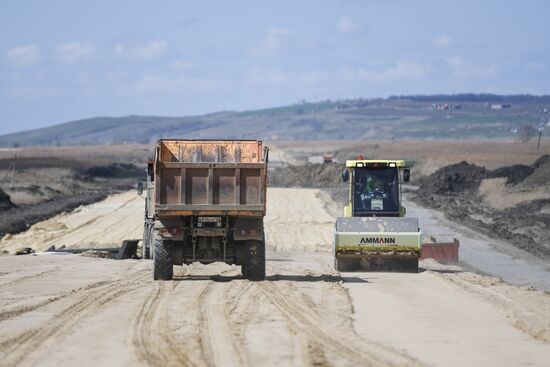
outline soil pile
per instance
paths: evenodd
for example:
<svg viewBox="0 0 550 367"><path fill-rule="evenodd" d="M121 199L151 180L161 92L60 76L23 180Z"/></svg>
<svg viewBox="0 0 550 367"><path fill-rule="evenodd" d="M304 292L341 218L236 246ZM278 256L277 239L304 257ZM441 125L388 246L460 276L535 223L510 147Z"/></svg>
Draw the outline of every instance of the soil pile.
<svg viewBox="0 0 550 367"><path fill-rule="evenodd" d="M477 190L482 180L489 178L507 178L506 185L517 186L521 188L530 188L548 185L550 181L550 155L543 155L530 166L520 164L516 165L502 167L491 171L477 165L468 163L464 161L457 164L444 167L432 174L421 178L417 181L420 187L419 193L429 195L433 194L446 195L460 194L466 192L471 192Z"/></svg>
<svg viewBox="0 0 550 367"><path fill-rule="evenodd" d="M433 174L423 178L419 179L420 186L419 193L445 195L465 192L466 191L477 190L481 181L487 177L488 171L483 167L463 161L459 163L441 168Z"/></svg>
<svg viewBox="0 0 550 367"><path fill-rule="evenodd" d="M133 164L119 163L113 163L108 165L102 166L94 166L87 169L80 173L84 176L90 177L113 178L119 178L144 177L145 175L143 167L139 167Z"/></svg>
<svg viewBox="0 0 550 367"><path fill-rule="evenodd" d="M550 199L526 200L503 210L485 205L478 189L483 179L506 177L506 185L518 192L529 192L549 185L550 179L550 155L544 155L530 166L524 165L515 165L501 168L491 171L479 166L465 162L441 168L433 174L419 179L420 186L413 199L428 207L441 209L452 220L463 223L490 236L496 236L506 240L518 247L542 258L550 259L550 245L547 239L550 235Z"/></svg>
<svg viewBox="0 0 550 367"><path fill-rule="evenodd" d="M10 196L3 191L1 187L0 190L0 210L5 210L13 208L15 206L11 201Z"/></svg>
<svg viewBox="0 0 550 367"><path fill-rule="evenodd" d="M344 165L337 163L327 163L325 164L311 164L300 166L293 166L279 167L269 172L269 187L294 187L317 188L337 188L342 186L342 172Z"/></svg>
<svg viewBox="0 0 550 367"><path fill-rule="evenodd" d="M550 181L550 155L544 155L539 158L532 166L534 172L527 177L521 183L521 188L531 188L536 187L545 186L549 185Z"/></svg>
<svg viewBox="0 0 550 367"><path fill-rule="evenodd" d="M496 169L490 172L487 176L487 178L499 178L503 177L507 178L506 185L515 185L523 181L535 171L533 167L525 165L519 164L517 165L507 166Z"/></svg>

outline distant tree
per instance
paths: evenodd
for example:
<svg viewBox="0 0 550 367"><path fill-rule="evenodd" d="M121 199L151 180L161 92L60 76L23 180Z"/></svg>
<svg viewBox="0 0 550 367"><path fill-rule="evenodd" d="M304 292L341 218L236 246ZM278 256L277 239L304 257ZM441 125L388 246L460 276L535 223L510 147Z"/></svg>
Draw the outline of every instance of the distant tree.
<svg viewBox="0 0 550 367"><path fill-rule="evenodd" d="M14 142L13 144L13 148L19 148L20 146L21 145L17 142Z"/></svg>
<svg viewBox="0 0 550 367"><path fill-rule="evenodd" d="M536 135L537 131L535 127L530 124L523 124L519 127L518 131L518 135L521 141L525 143L529 141L532 137Z"/></svg>

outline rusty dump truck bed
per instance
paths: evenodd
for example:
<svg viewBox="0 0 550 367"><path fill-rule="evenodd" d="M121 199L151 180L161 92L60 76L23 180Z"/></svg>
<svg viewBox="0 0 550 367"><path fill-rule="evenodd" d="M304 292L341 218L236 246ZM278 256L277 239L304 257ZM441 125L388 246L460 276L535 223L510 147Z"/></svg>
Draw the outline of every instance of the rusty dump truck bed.
<svg viewBox="0 0 550 367"><path fill-rule="evenodd" d="M155 190L154 211L157 216L214 215L265 216L267 176L267 148L264 149L261 141L253 140L184 140L162 139L157 142L154 162Z"/></svg>

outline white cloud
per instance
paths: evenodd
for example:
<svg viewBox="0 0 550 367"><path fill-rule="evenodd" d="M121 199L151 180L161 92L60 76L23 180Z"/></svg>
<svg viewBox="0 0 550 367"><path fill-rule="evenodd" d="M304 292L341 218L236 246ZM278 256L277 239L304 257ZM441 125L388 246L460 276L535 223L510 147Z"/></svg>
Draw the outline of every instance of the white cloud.
<svg viewBox="0 0 550 367"><path fill-rule="evenodd" d="M432 67L428 64L422 64L411 62L400 61L394 66L393 66L378 70L364 68L352 69L348 69L343 72L347 80L359 80L377 83L383 83L403 80L408 79L419 79L427 75Z"/></svg>
<svg viewBox="0 0 550 367"><path fill-rule="evenodd" d="M119 44L115 46L115 52L120 55L133 59L146 61L158 59L165 55L168 49L168 43L163 40L159 40L155 41L151 41L146 44L142 45L134 46L130 47L124 44Z"/></svg>
<svg viewBox="0 0 550 367"><path fill-rule="evenodd" d="M429 73L431 69L431 65L402 61L393 66L381 69L357 68L347 68L321 71L317 70L291 71L287 71L274 68L256 68L251 70L247 76L246 81L249 85L256 86L264 86L277 87L281 86L290 87L305 88L334 85L340 85L358 82L366 82L382 84L392 82L421 79Z"/></svg>
<svg viewBox="0 0 550 367"><path fill-rule="evenodd" d="M170 68L175 71L187 71L193 69L195 65L191 63L184 60L175 60L170 66Z"/></svg>
<svg viewBox="0 0 550 367"><path fill-rule="evenodd" d="M283 39L291 34L291 32L289 29L280 27L272 27L267 32L263 42L260 46L249 49L249 54L255 56L267 56L272 55L280 49L282 45Z"/></svg>
<svg viewBox="0 0 550 367"><path fill-rule="evenodd" d="M35 65L41 62L41 55L40 50L38 46L34 44L30 44L13 48L7 51L5 58L8 64L17 67L26 67Z"/></svg>
<svg viewBox="0 0 550 367"><path fill-rule="evenodd" d="M352 33L360 30L362 27L360 23L356 21L352 18L348 16L344 16L339 18L336 24L336 30L341 33Z"/></svg>
<svg viewBox="0 0 550 367"><path fill-rule="evenodd" d="M61 43L56 46L56 55L58 60L63 63L68 64L72 64L79 61L87 60L94 56L95 52L95 47L93 43L87 42L84 43L80 42L71 42L69 43Z"/></svg>
<svg viewBox="0 0 550 367"><path fill-rule="evenodd" d="M451 46L453 42L452 38L447 34L440 34L434 38L432 42L434 46L442 48L446 48Z"/></svg>
<svg viewBox="0 0 550 367"><path fill-rule="evenodd" d="M446 59L447 64L450 66L452 75L456 78L460 79L477 78L493 78L499 75L499 70L498 66L493 64L489 65L478 65L465 61L461 56L455 56L450 58Z"/></svg>
<svg viewBox="0 0 550 367"><path fill-rule="evenodd" d="M246 81L253 86L270 86L291 85L303 87L310 87L316 85L326 80L323 74L317 71L304 71L294 72L282 71L278 69L273 69L257 68L249 71Z"/></svg>
<svg viewBox="0 0 550 367"><path fill-rule="evenodd" d="M131 92L143 94L160 94L167 93L190 92L197 93L229 90L232 84L226 81L204 78L198 78L185 76L171 77L155 74L146 74L141 79L134 83L127 86L125 89Z"/></svg>

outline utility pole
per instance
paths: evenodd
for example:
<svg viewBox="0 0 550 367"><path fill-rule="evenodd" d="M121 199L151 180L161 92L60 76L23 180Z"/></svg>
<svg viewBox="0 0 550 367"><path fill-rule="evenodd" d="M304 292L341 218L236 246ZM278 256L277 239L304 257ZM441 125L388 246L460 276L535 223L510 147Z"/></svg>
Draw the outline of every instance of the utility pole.
<svg viewBox="0 0 550 367"><path fill-rule="evenodd" d="M539 128L538 144L537 145L537 152L539 152L540 148L541 139L542 133L542 128Z"/></svg>

